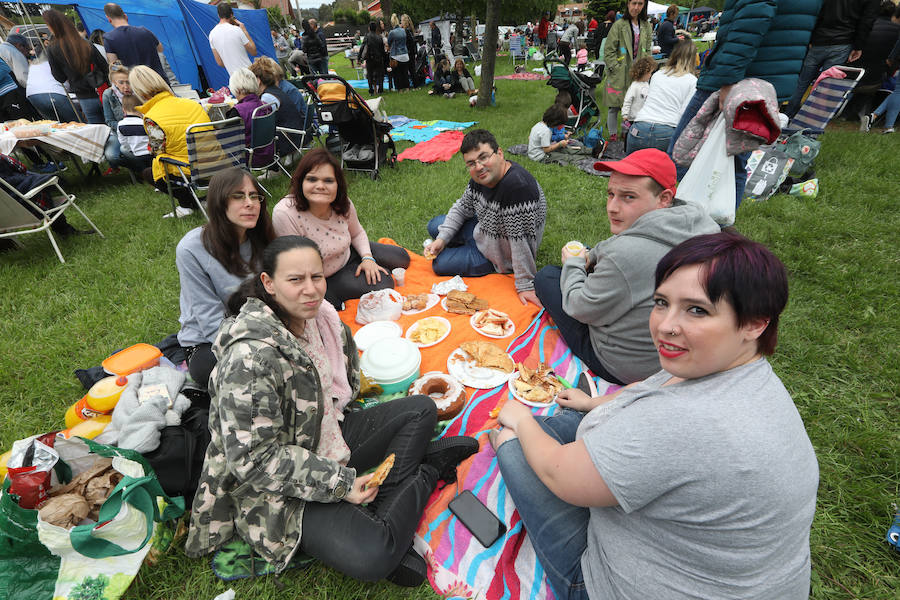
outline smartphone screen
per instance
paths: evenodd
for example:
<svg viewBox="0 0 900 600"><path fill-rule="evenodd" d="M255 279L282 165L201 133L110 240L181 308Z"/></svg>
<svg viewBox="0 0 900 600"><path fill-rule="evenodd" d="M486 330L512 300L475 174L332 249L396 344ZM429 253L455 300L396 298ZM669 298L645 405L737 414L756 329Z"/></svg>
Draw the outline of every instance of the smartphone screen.
<svg viewBox="0 0 900 600"><path fill-rule="evenodd" d="M506 531L506 527L470 490L464 490L448 504L451 511L459 520L476 538L485 548L489 547Z"/></svg>

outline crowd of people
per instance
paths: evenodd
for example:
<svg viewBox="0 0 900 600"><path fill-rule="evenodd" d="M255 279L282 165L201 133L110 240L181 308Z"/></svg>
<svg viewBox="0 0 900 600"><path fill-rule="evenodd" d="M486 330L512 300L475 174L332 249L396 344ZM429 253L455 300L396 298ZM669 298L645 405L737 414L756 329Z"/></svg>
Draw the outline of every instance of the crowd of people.
<svg viewBox="0 0 900 600"><path fill-rule="evenodd" d="M504 480L556 597L807 597L810 578L809 536L818 485L817 460L792 399L766 359L776 348L779 320L788 298L785 266L764 246L718 225L702 207L675 198L680 169L672 159L674 145L693 117L706 105L729 106L739 82L751 76L769 82L776 100L793 111L811 79L835 64L866 59L871 3L726 1L715 50L699 70L696 46L676 33L677 6L670 7L655 33L667 59L657 70L645 0L628 0L623 16L568 25L557 40L548 14L526 35L580 66L590 53L604 56L607 130L626 144L623 160L596 162L595 168L609 171L605 208L611 236L579 252L564 246L559 265L536 266L549 207L541 185L527 168L507 158L492 132L480 128L466 133L459 150L470 178L457 201L422 227L432 240L424 249L436 275L472 277L511 272L519 302L544 308L570 349L595 375L624 388L600 398L565 389L553 416L537 418L523 405L507 401L490 436ZM457 464L478 450L478 441L462 436L432 441L437 411L428 396L411 396L360 411L349 408L360 387L359 353L339 315L345 301L395 285L389 271L411 263L406 249L371 241L349 193L341 163L323 147L300 156L287 193L270 211L264 189L249 172L236 167L213 176L205 199L209 222L186 233L174 251L180 283L178 343L185 349L191 378L211 394L210 441L192 510L186 554L197 557L242 543L279 573L304 554L355 578L418 586L427 569L411 540L427 501L440 480L453 481ZM0 48L0 111L60 116L75 108L63 84L75 95L86 120L111 127L104 154L111 165L139 171L159 189L166 189L167 158L187 162L186 127L211 121L200 103L173 95L159 40L146 28L130 26L121 8L112 3L104 10L114 29L104 35L102 52L55 9L43 13L54 38L37 62L22 64L24 41L12 35ZM280 125L303 129L307 104L285 73L328 72L328 41L313 18L295 38L271 31L276 57L258 57L255 42L227 4L220 4L209 42L217 63L226 69L237 102L229 113L249 126L253 112L275 104ZM424 49L407 15L391 15L389 27L373 21L357 51L372 94L383 92L384 76L397 91L420 85L418 63ZM529 135L528 158L546 163L561 154L583 153L564 132L572 99L562 91ZM475 82L462 59L447 60L441 32L432 24L433 95L474 94ZM882 117L891 132L900 106L896 91L863 119L866 130ZM369 471L391 453L395 465L381 486L368 488ZM2 157L0 175L31 185L26 167ZM736 153L736 203L742 198L747 153ZM192 197L176 187L177 217L191 213ZM900 24L900 10L886 20ZM896 45L885 60L897 61Z"/></svg>

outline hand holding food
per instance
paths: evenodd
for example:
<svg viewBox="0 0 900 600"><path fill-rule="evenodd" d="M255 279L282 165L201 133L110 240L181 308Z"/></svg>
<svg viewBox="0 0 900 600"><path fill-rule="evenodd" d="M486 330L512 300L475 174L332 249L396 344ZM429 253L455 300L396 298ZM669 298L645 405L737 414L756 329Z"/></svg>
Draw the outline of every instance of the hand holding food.
<svg viewBox="0 0 900 600"><path fill-rule="evenodd" d="M373 487L369 488L367 484L373 477L373 473L368 475L358 476L354 481L344 500L353 504L365 504L373 501L377 495L378 487Z"/></svg>
<svg viewBox="0 0 900 600"><path fill-rule="evenodd" d="M424 257L427 259L432 260L443 250L444 246L444 240L438 239L425 246L424 251Z"/></svg>
<svg viewBox="0 0 900 600"><path fill-rule="evenodd" d="M366 485L366 489L376 488L383 483L394 465L395 459L395 454L391 452L385 459L376 469L372 474Z"/></svg>

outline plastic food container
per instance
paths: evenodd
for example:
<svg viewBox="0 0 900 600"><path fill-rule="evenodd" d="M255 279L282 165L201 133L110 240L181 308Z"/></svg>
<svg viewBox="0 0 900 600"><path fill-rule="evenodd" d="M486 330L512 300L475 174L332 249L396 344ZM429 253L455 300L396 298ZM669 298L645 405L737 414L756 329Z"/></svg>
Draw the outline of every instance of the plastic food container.
<svg viewBox="0 0 900 600"><path fill-rule="evenodd" d="M102 362L102 366L106 371L120 376L125 375L158 365L161 357L162 353L157 347L144 343L138 343L115 354L109 357Z"/></svg>
<svg viewBox="0 0 900 600"><path fill-rule="evenodd" d="M418 348L407 338L392 338L382 339L375 342L363 353L360 364L361 370L381 386L384 394L391 394L399 392L405 392L409 387L420 375L421 354Z"/></svg>

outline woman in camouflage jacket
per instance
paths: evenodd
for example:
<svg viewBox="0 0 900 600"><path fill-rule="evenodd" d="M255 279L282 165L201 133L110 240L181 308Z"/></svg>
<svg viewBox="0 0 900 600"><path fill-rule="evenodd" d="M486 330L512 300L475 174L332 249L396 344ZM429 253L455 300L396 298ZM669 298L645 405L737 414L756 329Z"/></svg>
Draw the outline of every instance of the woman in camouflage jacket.
<svg viewBox="0 0 900 600"><path fill-rule="evenodd" d="M321 256L315 242L300 236L284 236L272 241L263 254L262 273L245 281L229 302L229 311L240 313L223 321L213 349L219 361L210 378L210 442L193 508L186 550L191 557L215 551L238 536L280 573L301 552L353 577L371 582L385 577L402 585L418 585L424 576L424 561L410 545L425 504L440 478L447 478L460 460L477 450L477 441L465 437L429 443L436 424L436 407L428 396L412 396L354 412L345 410L359 389L359 357L353 338L332 305L323 301L326 288ZM358 475L376 466L390 453L396 454L395 464L381 487L365 488L372 475Z"/></svg>

